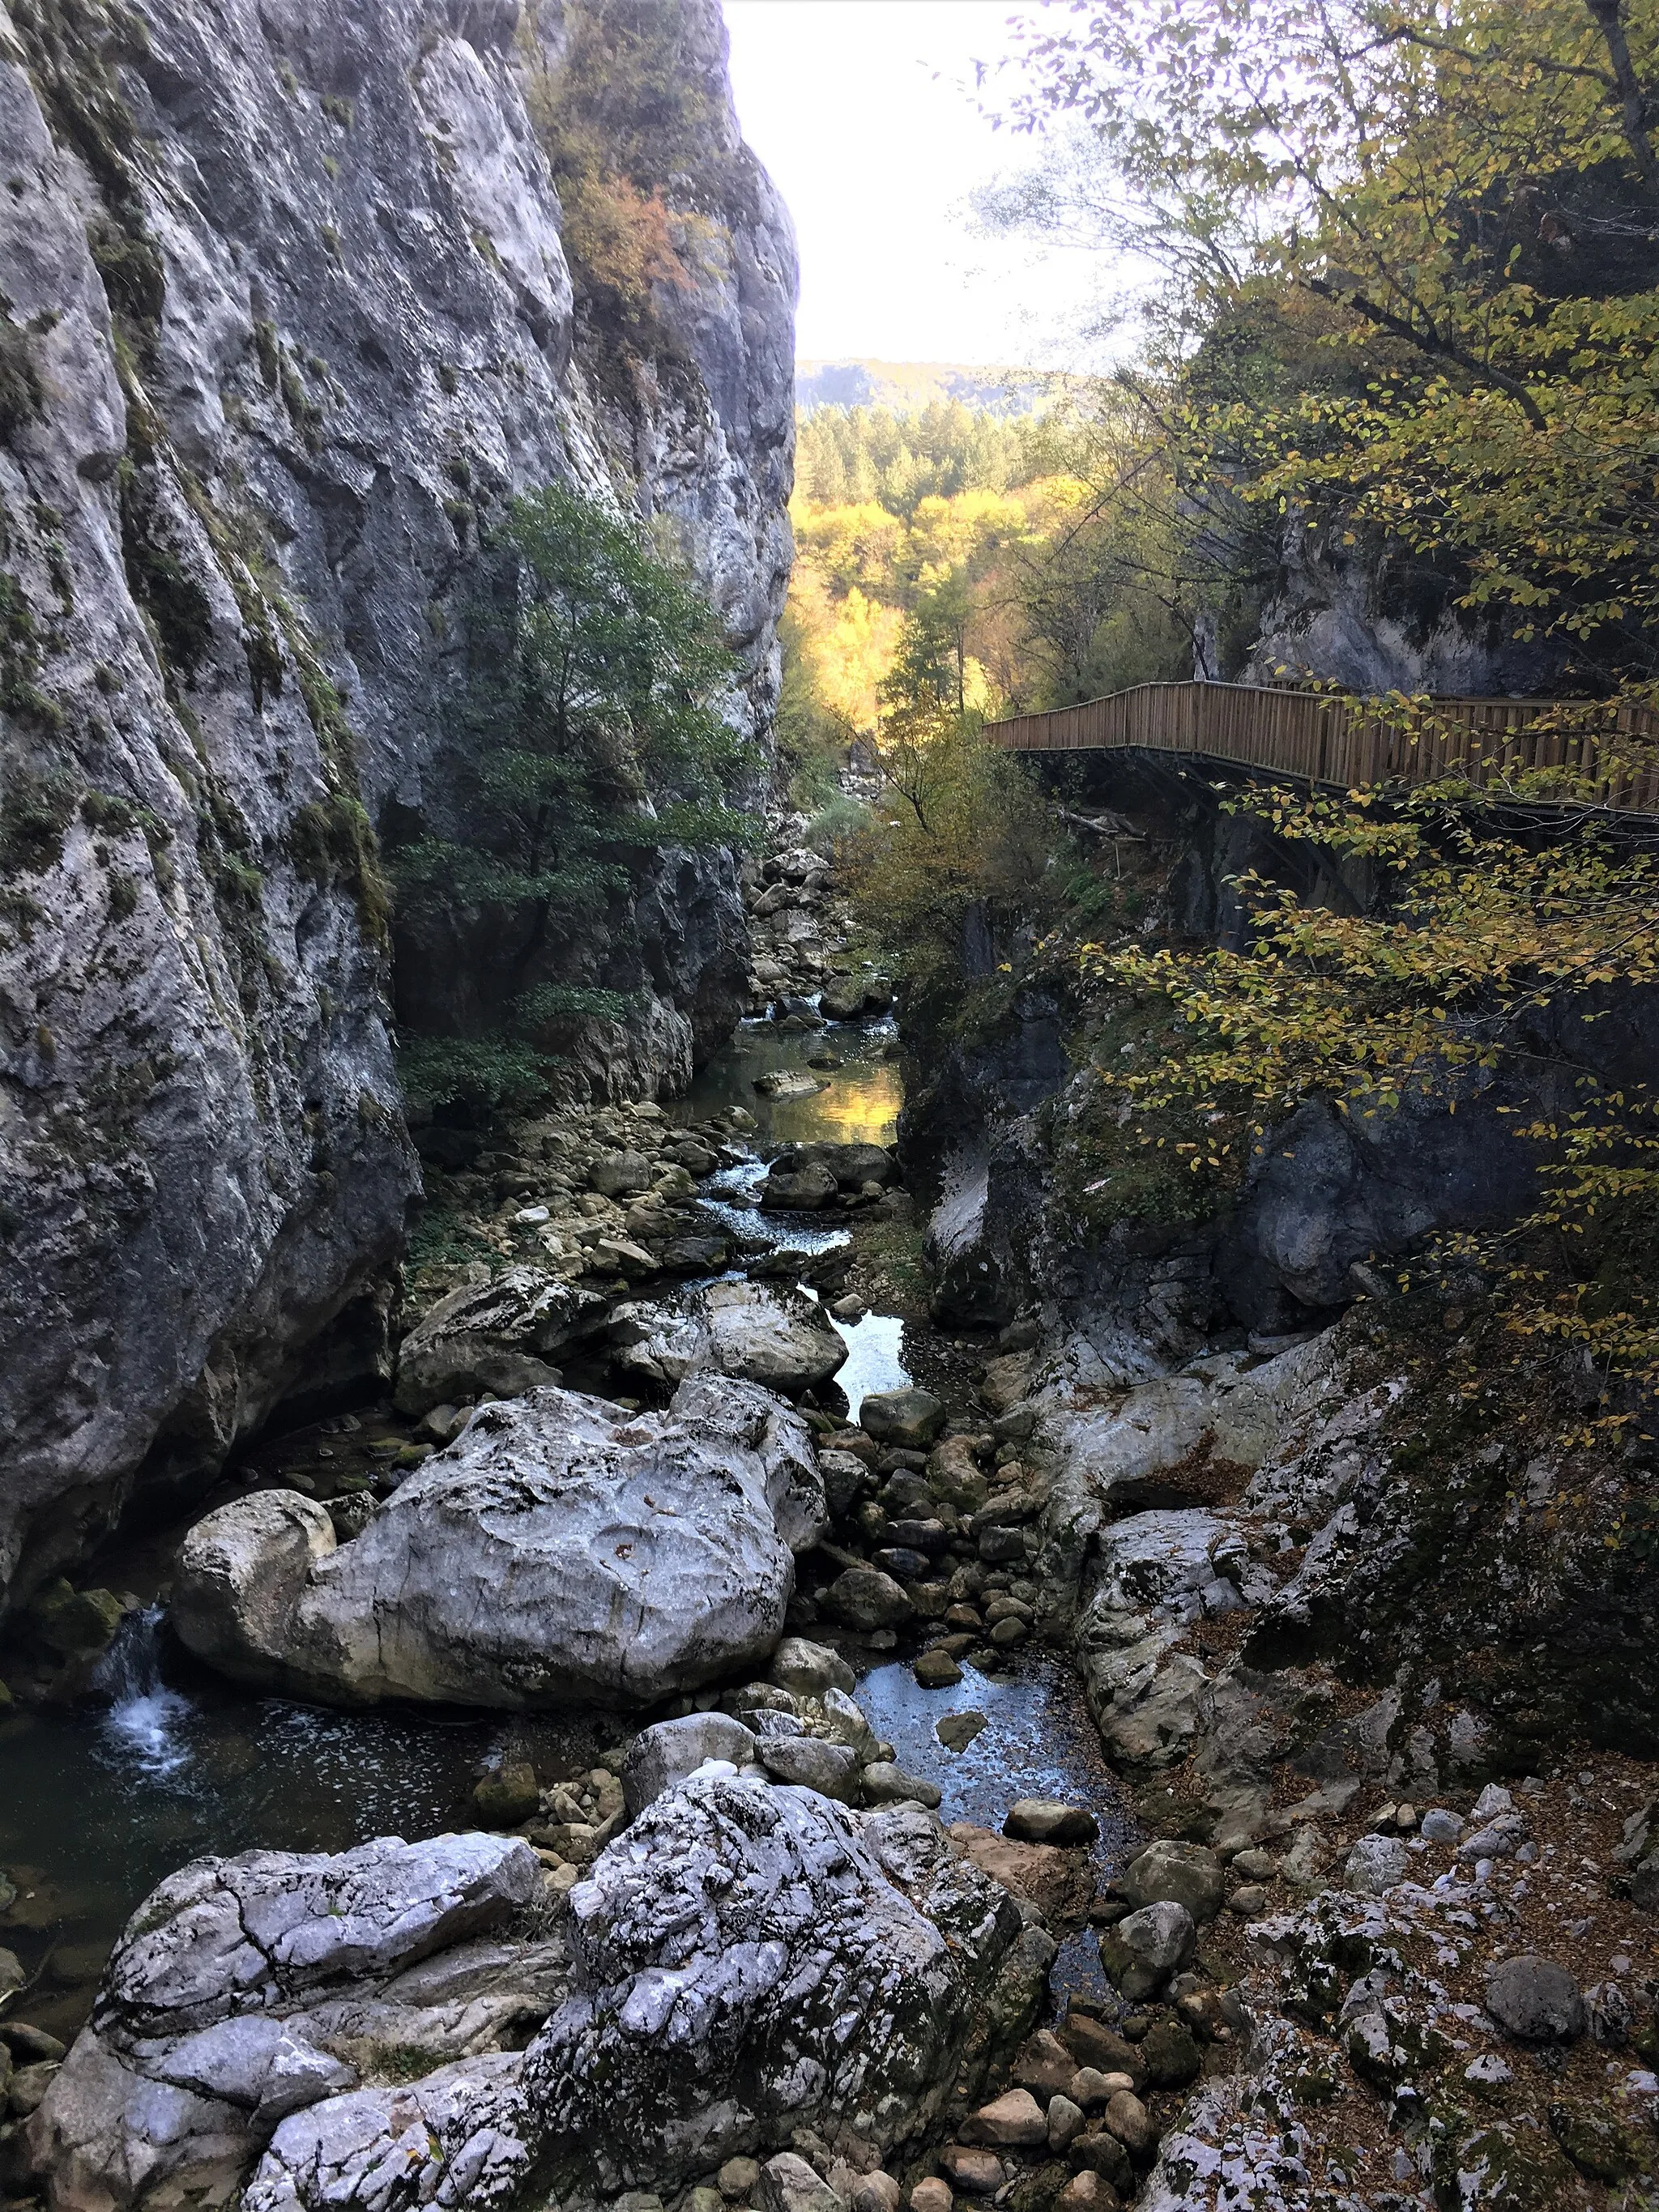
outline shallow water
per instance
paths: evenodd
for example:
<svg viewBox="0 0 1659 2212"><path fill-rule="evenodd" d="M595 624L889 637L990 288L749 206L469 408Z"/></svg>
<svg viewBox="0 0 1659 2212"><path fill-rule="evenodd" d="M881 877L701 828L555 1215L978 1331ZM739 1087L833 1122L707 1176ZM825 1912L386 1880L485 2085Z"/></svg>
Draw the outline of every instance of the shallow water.
<svg viewBox="0 0 1659 2212"><path fill-rule="evenodd" d="M962 1682L947 1689L923 1689L907 1662L875 1665L860 1679L856 1694L878 1737L893 1744L899 1765L940 1788L940 1818L1000 1831L1012 1804L1022 1797L1048 1798L1085 1807L1095 1814L1101 1832L1090 1854L1103 1877L1122 1867L1139 1837L1104 1757L1076 1674L1049 1653L1033 1651L1017 1655L993 1676L963 1664ZM1057 2006L1068 1993L1109 1996L1096 1939L1085 1929L1065 1940L1051 1979ZM982 1712L987 1724L964 1751L951 1753L937 1739L936 1725L947 1713Z"/></svg>
<svg viewBox="0 0 1659 2212"><path fill-rule="evenodd" d="M684 1099L665 1103L665 1109L678 1120L697 1121L734 1105L757 1117L756 1143L763 1146L817 1140L891 1144L902 1098L897 1063L885 1056L897 1036L890 1018L859 1024L834 1024L812 1033L781 1030L769 1019L744 1020L733 1042L699 1073ZM773 1100L754 1090L756 1078L785 1069L803 1069L825 1085L817 1095ZM805 1057L820 1048L833 1051L845 1064L836 1071L805 1069Z"/></svg>

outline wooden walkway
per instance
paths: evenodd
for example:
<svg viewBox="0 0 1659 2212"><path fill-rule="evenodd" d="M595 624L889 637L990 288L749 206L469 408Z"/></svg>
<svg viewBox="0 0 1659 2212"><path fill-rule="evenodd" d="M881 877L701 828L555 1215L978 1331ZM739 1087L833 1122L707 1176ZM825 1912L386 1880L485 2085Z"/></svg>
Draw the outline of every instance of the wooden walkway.
<svg viewBox="0 0 1659 2212"><path fill-rule="evenodd" d="M1027 753L1134 749L1246 768L1340 789L1390 782L1420 784L1456 775L1478 786L1511 789L1517 776L1556 767L1590 779L1595 805L1659 814L1659 712L1628 706L1598 709L1589 702L1444 697L1382 714L1326 695L1226 683L1149 683L1070 708L1010 718L988 726L986 736L1000 745ZM1584 803L1581 787L1563 796Z"/></svg>

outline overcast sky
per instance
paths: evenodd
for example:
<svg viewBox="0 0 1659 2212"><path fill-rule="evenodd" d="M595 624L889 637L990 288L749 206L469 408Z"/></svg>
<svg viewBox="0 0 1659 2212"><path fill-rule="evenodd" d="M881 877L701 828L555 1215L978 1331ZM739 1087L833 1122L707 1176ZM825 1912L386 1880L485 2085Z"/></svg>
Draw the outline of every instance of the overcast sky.
<svg viewBox="0 0 1659 2212"><path fill-rule="evenodd" d="M803 272L797 349L801 358L872 356L888 360L1064 368L1080 365L1068 330L1089 280L1077 257L974 237L961 205L974 185L1029 157L1026 143L992 131L969 98L975 59L994 60L1007 50L1011 0L724 0L738 111L748 139L778 184L796 222Z"/></svg>

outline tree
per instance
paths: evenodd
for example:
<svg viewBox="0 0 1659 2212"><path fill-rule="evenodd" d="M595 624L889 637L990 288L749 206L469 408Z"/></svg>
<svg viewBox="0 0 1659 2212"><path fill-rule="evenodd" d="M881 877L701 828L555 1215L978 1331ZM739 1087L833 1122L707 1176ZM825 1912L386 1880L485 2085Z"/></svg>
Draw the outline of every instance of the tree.
<svg viewBox="0 0 1659 2212"><path fill-rule="evenodd" d="M1002 217L1091 235L1168 274L1154 318L1173 388L1172 432L1192 483L1304 516L1338 552L1370 533L1450 568L1456 602L1556 651L1565 680L1599 692L1659 676L1659 540L1654 487L1659 422L1659 198L1650 125L1659 76L1659 8L1655 0L1534 0L1523 10L1498 0L1139 0L1107 9L1078 0L1062 29L1032 24L1024 43L1026 83L1010 118L1029 128L1058 124L1057 157L1000 204ZM1311 380L1231 398L1188 374L1238 317L1300 297L1317 312L1302 319L1330 366Z"/></svg>
<svg viewBox="0 0 1659 2212"><path fill-rule="evenodd" d="M455 763L446 835L425 835L396 855L394 875L404 929L448 945L467 938L488 945L483 1004L500 1015L476 1036L416 1045L411 1064L413 1087L436 1101L440 1089L477 1094L495 1066L501 1087L532 1082L560 1031L585 1018L620 1017L629 1002L614 990L556 973L583 926L591 933L647 855L668 847L748 842L754 825L729 799L754 763L722 709L732 692L736 667L708 608L691 586L646 547L635 526L577 493L556 485L514 502L493 547L498 592L473 610L469 678L457 708Z"/></svg>

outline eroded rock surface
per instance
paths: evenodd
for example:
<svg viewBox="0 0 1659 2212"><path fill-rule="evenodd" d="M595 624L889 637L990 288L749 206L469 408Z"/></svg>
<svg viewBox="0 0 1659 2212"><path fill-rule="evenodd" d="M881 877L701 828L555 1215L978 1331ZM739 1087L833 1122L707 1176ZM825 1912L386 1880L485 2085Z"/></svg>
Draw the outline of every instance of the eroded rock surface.
<svg viewBox="0 0 1659 2212"><path fill-rule="evenodd" d="M520 1708L576 1697L635 1705L691 1689L759 1662L778 1641L793 1581L793 1548L811 1543L823 1520L823 1492L803 1424L781 1401L751 1385L700 1376L682 1385L667 1413L631 1416L610 1403L550 1388L479 1410L457 1442L404 1482L357 1537L337 1546L327 1515L292 1492L261 1492L208 1515L181 1546L174 1585L173 1619L192 1650L238 1679L336 1702L365 1704L392 1697Z"/></svg>
<svg viewBox="0 0 1659 2212"><path fill-rule="evenodd" d="M94 2012L27 2127L28 2151L59 2212L156 2202L227 2203L278 2124L303 2108L356 2091L360 2082L499 2051L521 2041L568 1986L568 1948L561 1937L506 1942L501 1935L538 1892L541 1870L520 1839L465 1833L415 1844L386 1838L331 1858L266 1851L191 1863L161 1885L133 1917L110 1960Z"/></svg>

